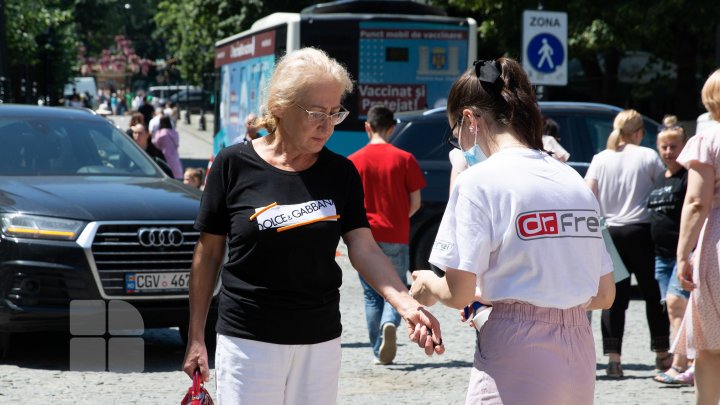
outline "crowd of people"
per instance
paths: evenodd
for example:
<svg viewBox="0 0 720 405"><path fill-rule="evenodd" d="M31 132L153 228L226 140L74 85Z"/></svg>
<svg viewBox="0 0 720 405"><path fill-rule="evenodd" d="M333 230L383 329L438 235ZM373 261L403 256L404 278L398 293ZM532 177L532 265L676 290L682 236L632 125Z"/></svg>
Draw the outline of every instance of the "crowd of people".
<svg viewBox="0 0 720 405"><path fill-rule="evenodd" d="M129 111L130 119L126 132L161 168L169 176L193 187L200 189L204 188L204 170L200 168L189 167L184 169L179 154L180 136L176 128L179 115L177 107L170 102L160 101L153 102L150 97L139 94L136 101L132 102L133 108Z"/></svg>
<svg viewBox="0 0 720 405"><path fill-rule="evenodd" d="M444 353L440 324L427 308L437 303L461 310L463 320L471 319L477 333L466 404L593 404L596 367L594 340L589 320L592 310L601 310L602 352L608 357L604 372L612 379L623 379L622 346L626 327L625 316L632 290L630 277L616 277L618 260L637 281L644 303L656 381L661 384L694 385L698 405L720 403L720 266L717 247L720 240L720 125L703 127L691 138L675 116L666 116L658 129L656 150L641 145L646 129L641 113L629 108L616 115L605 150L595 155L584 178L568 165L557 122L541 116L532 86L522 67L513 59L479 60L455 81L446 100L452 173L449 199L429 260L436 269L415 271L407 288L409 219L418 209L425 180L415 157L387 143L395 124L393 111L379 105L367 111L365 127L370 143L346 159L324 147L334 130L350 114L341 104L354 87L346 69L320 49L304 48L282 56L270 77L262 113L245 118L246 138L220 151L205 182L203 170L181 167L177 153L179 139L172 117L172 106L155 109L147 100L137 104L128 132L150 156L163 159L174 177L204 190L195 226L200 232L190 277L190 324L183 370L191 376L198 369L206 382L211 376L204 331L216 280L220 277L215 368L218 403L336 403L340 364L340 269L334 258L337 244L342 238L361 281L372 360L379 365L392 364L397 351L397 332L404 321L409 339L428 355ZM712 120L720 121L720 69L710 76L700 94ZM280 320L289 318L304 326L290 333ZM602 237L606 225L610 241ZM617 254L608 253L608 242Z"/></svg>

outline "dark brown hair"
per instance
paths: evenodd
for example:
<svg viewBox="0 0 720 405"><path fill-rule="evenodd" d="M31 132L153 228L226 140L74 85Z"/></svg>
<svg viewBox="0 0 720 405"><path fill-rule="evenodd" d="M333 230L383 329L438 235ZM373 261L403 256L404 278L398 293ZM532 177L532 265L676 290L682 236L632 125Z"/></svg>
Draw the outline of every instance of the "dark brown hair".
<svg viewBox="0 0 720 405"><path fill-rule="evenodd" d="M145 125L145 122L144 117L141 113L137 112L133 112L130 120L129 127L131 128L137 124L139 123Z"/></svg>
<svg viewBox="0 0 720 405"><path fill-rule="evenodd" d="M171 119L167 116L164 115L160 118L159 123L159 129L171 129L173 128Z"/></svg>
<svg viewBox="0 0 720 405"><path fill-rule="evenodd" d="M499 127L511 130L519 137L521 141L530 147L539 150L543 149L542 142L543 120L534 92L527 76L522 68L515 60L502 57L494 61L501 77L494 83L480 80L474 67L468 70L452 85L448 98L447 113L450 121L455 122L459 120L463 108L470 108L482 113L484 118L489 118Z"/></svg>

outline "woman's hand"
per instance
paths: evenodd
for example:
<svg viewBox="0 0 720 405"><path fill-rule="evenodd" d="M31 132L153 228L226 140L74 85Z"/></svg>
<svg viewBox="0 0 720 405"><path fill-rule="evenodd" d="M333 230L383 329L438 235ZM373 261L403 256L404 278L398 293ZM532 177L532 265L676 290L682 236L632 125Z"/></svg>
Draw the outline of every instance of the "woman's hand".
<svg viewBox="0 0 720 405"><path fill-rule="evenodd" d="M416 342L418 346L424 349L426 355L430 356L434 353L438 354L442 354L446 351L443 344L439 321L422 306L407 312L404 317L408 330L408 335L411 341Z"/></svg>
<svg viewBox="0 0 720 405"><path fill-rule="evenodd" d="M690 291L697 287L693 281L693 267L691 261L688 259L682 259L677 262L677 277L680 282L681 286L684 290Z"/></svg>
<svg viewBox="0 0 720 405"><path fill-rule="evenodd" d="M410 295L421 304L425 306L433 306L438 301L437 297L433 295L431 289L429 288L429 284L440 278L431 270L418 270L411 273L413 279L413 283L410 290Z"/></svg>

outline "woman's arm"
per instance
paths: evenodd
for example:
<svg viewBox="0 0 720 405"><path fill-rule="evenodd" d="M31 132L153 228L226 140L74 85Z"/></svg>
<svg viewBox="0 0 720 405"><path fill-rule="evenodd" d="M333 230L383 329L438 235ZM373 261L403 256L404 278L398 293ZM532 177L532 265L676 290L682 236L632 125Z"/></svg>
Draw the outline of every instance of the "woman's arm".
<svg viewBox="0 0 720 405"><path fill-rule="evenodd" d="M406 285L400 280L392 264L379 247L373 238L369 228L358 228L344 234L343 239L348 248L348 256L353 266L371 286L391 304L406 321L410 338L420 346L424 348L427 355L434 353L442 354L444 350L439 322L435 317L422 307L420 303L411 297L408 293Z"/></svg>
<svg viewBox="0 0 720 405"><path fill-rule="evenodd" d="M609 309L614 302L616 291L614 276L612 272L604 275L600 278L600 281L597 295L592 298L586 307L587 310L604 309Z"/></svg>
<svg viewBox="0 0 720 405"><path fill-rule="evenodd" d="M225 256L226 237L202 232L195 249L190 276L189 293L190 316L189 323L188 342L183 366L183 370L192 377L194 370L199 367L204 381L209 381L210 376L208 358L205 342L205 326L208 312L219 271Z"/></svg>
<svg viewBox="0 0 720 405"><path fill-rule="evenodd" d="M681 221L677 252L678 279L684 289L689 290L695 287L692 278L692 265L690 261L690 255L697 243L701 229L712 206L715 178L713 165L692 161L688 173L688 182L687 191L681 214Z"/></svg>
<svg viewBox="0 0 720 405"><path fill-rule="evenodd" d="M438 277L433 271L427 270L417 271L413 272L414 282L411 289L411 295L423 304L431 306L438 300L446 306L458 309L461 309L473 301L479 299L476 296L476 274L454 269L446 269L444 277Z"/></svg>
<svg viewBox="0 0 720 405"><path fill-rule="evenodd" d="M596 179L592 178L586 178L585 180L586 184L591 190L595 196L598 200L599 202L599 198L598 193L599 193L598 182Z"/></svg>

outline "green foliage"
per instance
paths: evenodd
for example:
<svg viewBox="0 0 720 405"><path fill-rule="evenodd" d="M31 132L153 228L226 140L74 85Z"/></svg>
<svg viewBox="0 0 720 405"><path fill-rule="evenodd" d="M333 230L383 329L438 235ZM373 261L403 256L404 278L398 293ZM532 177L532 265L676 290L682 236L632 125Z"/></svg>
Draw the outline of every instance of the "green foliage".
<svg viewBox="0 0 720 405"><path fill-rule="evenodd" d="M102 50L107 48L114 43L114 37L119 34L123 34L125 22L129 19L128 13L133 9L125 9L124 5L130 3L125 1L111 0L75 0L74 13L77 30L80 41L85 45L88 55L98 55Z"/></svg>
<svg viewBox="0 0 720 405"><path fill-rule="evenodd" d="M593 100L625 105L669 93L674 99L669 107L687 118L696 112L698 85L696 77L705 77L720 62L713 58L720 11L720 2L716 0L607 0L603 1L583 0L521 0L515 1L493 0L433 0L432 4L446 8L450 15L474 17L478 23L479 57L494 57L505 55L521 59L522 11L537 9L540 3L545 10L568 12L568 50L570 57L580 62L585 73L582 82L571 82L569 88L582 88ZM649 83L634 83L627 92L629 100L618 94L618 70L621 59L626 52L642 51L650 54L649 64L666 65L670 62L678 68L673 80L660 76ZM646 69L639 72L638 76L648 73Z"/></svg>
<svg viewBox="0 0 720 405"><path fill-rule="evenodd" d="M165 40L170 53L177 62L182 77L191 83L200 84L205 76L212 73L214 69L214 46L215 42L248 29L258 19L274 12L298 12L303 8L317 2L305 0L284 0L273 1L251 0L160 0L154 22L158 25L153 38Z"/></svg>
<svg viewBox="0 0 720 405"><path fill-rule="evenodd" d="M60 0L5 0L6 41L9 65L9 77L17 101L30 100L28 90L34 82L39 96L49 95L53 98L60 93L65 84L73 74L72 69L75 63L79 43L77 38L72 10L63 5ZM21 94L21 77L30 78L25 94Z"/></svg>
<svg viewBox="0 0 720 405"><path fill-rule="evenodd" d="M40 54L42 50L36 39L41 35L52 31L53 43L44 45L47 50L56 46L69 46L71 51L77 50L77 41L74 35L73 16L70 10L58 8L59 2L52 0L5 0L6 40L10 65L28 64L33 65L38 63Z"/></svg>

